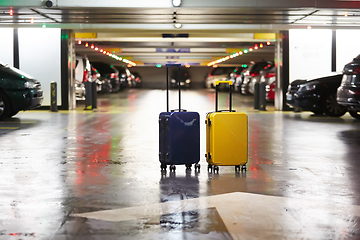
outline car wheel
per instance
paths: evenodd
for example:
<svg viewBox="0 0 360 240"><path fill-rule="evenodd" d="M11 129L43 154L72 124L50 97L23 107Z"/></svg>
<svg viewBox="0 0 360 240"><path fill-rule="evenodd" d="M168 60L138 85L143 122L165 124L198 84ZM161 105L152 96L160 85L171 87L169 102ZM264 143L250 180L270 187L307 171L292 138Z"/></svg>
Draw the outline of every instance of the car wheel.
<svg viewBox="0 0 360 240"><path fill-rule="evenodd" d="M357 111L351 110L350 109L349 114L354 118L360 120L360 115Z"/></svg>
<svg viewBox="0 0 360 240"><path fill-rule="evenodd" d="M327 116L335 117L339 117L344 115L347 111L346 107L343 106L338 104L336 100L336 94L330 94L332 95L328 95L325 99L323 108L324 112Z"/></svg>
<svg viewBox="0 0 360 240"><path fill-rule="evenodd" d="M10 104L10 103L7 97L4 93L0 92L0 120L2 120L8 117L9 117L11 111Z"/></svg>

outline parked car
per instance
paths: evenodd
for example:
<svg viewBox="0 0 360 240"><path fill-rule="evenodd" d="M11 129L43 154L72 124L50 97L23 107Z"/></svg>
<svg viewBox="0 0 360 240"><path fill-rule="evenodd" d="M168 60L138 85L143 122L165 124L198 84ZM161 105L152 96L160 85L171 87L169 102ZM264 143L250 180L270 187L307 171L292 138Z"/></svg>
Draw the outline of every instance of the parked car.
<svg viewBox="0 0 360 240"><path fill-rule="evenodd" d="M121 86L120 81L119 74L119 70L112 65L106 63L100 62L92 62L93 67L97 69L101 75L101 78L103 85L106 84L110 83L111 85L110 91L115 93L119 91Z"/></svg>
<svg viewBox="0 0 360 240"><path fill-rule="evenodd" d="M307 111L311 111L316 114L324 114L328 116L335 117L339 117L345 114L347 111L346 107L338 104L336 100L336 93L337 89L340 85L342 77L342 74L336 74L323 77L310 79L306 80L297 80L291 83L289 86L287 94L286 93L287 105L295 109L299 109Z"/></svg>
<svg viewBox="0 0 360 240"><path fill-rule="evenodd" d="M253 89L251 93L250 91L250 85L252 78L260 76L260 71L264 69L264 67L271 63L272 62L266 61L263 61L259 62L252 62L244 73L244 78L241 85L241 94L245 95L249 94L253 94Z"/></svg>
<svg viewBox="0 0 360 240"><path fill-rule="evenodd" d="M77 101L85 100L86 98L86 92L85 85L84 83L77 80L75 80L75 96Z"/></svg>
<svg viewBox="0 0 360 240"><path fill-rule="evenodd" d="M260 79L260 83L265 82L266 84L266 100L269 102L273 102L275 98L275 93L276 75L276 68L274 64L272 67L267 69L260 72L261 77Z"/></svg>
<svg viewBox="0 0 360 240"><path fill-rule="evenodd" d="M184 88L190 88L191 86L191 77L189 71L185 68L181 67L183 68L180 68L180 72L178 72L178 68L174 68L170 76L170 87L173 88L178 88L179 78L180 76L180 86Z"/></svg>
<svg viewBox="0 0 360 240"><path fill-rule="evenodd" d="M271 71L271 69L275 66L274 62L269 62L261 69L260 70L261 66L263 65L258 65L260 66L255 70L254 70L252 74L253 74L250 81L249 82L249 88L248 90L250 94L254 94L255 92L255 85L256 83L260 83L261 77L261 76L266 74L266 73ZM259 69L260 69L259 72L256 71Z"/></svg>
<svg viewBox="0 0 360 240"><path fill-rule="evenodd" d="M343 71L343 76L342 81L340 86L337 90L337 101L340 105L345 106L348 110L351 116L357 119L360 119L360 113L359 115L360 109L360 54L352 61L345 65Z"/></svg>
<svg viewBox="0 0 360 240"><path fill-rule="evenodd" d="M242 69L236 77L235 79L234 86L235 91L241 93L241 86L243 82L245 76L245 72L246 72L248 68L246 67Z"/></svg>
<svg viewBox="0 0 360 240"><path fill-rule="evenodd" d="M31 110L40 107L43 100L43 93L40 82L23 72L6 64L0 63L0 120L16 115L20 111Z"/></svg>
<svg viewBox="0 0 360 240"><path fill-rule="evenodd" d="M233 86L236 87L237 80L241 75L244 68L245 67L237 67L232 71L234 72L230 73L230 76L229 81L230 79L233 83Z"/></svg>
<svg viewBox="0 0 360 240"><path fill-rule="evenodd" d="M215 88L215 83L216 81L229 80L230 78L230 74L234 72L235 67L217 67L211 69L206 80L206 87L209 88Z"/></svg>
<svg viewBox="0 0 360 240"><path fill-rule="evenodd" d="M95 85L96 83L96 90L97 92L101 92L102 90L102 86L101 75L97 69L93 67L91 67L91 80Z"/></svg>
<svg viewBox="0 0 360 240"><path fill-rule="evenodd" d="M87 57L83 56L76 56L75 76L75 90L76 100L85 100L85 86L84 82L91 81L91 66L89 61Z"/></svg>
<svg viewBox="0 0 360 240"><path fill-rule="evenodd" d="M142 79L141 75L137 72L133 72L132 74L134 75L134 79L132 85L132 87L139 88L142 86Z"/></svg>

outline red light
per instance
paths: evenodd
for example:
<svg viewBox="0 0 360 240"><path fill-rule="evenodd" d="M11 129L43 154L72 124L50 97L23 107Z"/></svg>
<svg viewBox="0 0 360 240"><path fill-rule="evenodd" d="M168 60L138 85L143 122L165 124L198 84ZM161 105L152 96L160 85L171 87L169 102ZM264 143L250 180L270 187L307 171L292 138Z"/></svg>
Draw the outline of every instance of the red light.
<svg viewBox="0 0 360 240"><path fill-rule="evenodd" d="M103 49L100 49L100 52L103 52Z"/></svg>
<svg viewBox="0 0 360 240"><path fill-rule="evenodd" d="M110 78L115 78L116 76L116 74L115 73L111 73Z"/></svg>
<svg viewBox="0 0 360 240"><path fill-rule="evenodd" d="M93 45L92 43L91 48L94 49L94 44Z"/></svg>
<svg viewBox="0 0 360 240"><path fill-rule="evenodd" d="M270 45L271 44L269 40L267 43L267 45Z"/></svg>
<svg viewBox="0 0 360 240"><path fill-rule="evenodd" d="M103 54L106 54L106 51L103 51Z"/></svg>
<svg viewBox="0 0 360 240"><path fill-rule="evenodd" d="M251 48L249 48L249 51L253 51L253 49Z"/></svg>
<svg viewBox="0 0 360 240"><path fill-rule="evenodd" d="M34 18L32 16L30 22L32 25L34 22Z"/></svg>
<svg viewBox="0 0 360 240"><path fill-rule="evenodd" d="M81 45L82 43L82 41L80 39L78 42L78 45Z"/></svg>
<svg viewBox="0 0 360 240"><path fill-rule="evenodd" d="M10 16L13 16L13 11L12 7L10 7L10 11L9 12Z"/></svg>
<svg viewBox="0 0 360 240"><path fill-rule="evenodd" d="M258 46L256 44L254 48L256 51L258 48Z"/></svg>
<svg viewBox="0 0 360 240"><path fill-rule="evenodd" d="M251 73L250 75L253 77L259 76L261 74L259 73Z"/></svg>
<svg viewBox="0 0 360 240"><path fill-rule="evenodd" d="M275 73L267 73L265 76L265 78L270 78L275 77Z"/></svg>
<svg viewBox="0 0 360 240"><path fill-rule="evenodd" d="M85 69L84 71L83 82L87 82L88 78L87 80L88 76L88 71Z"/></svg>

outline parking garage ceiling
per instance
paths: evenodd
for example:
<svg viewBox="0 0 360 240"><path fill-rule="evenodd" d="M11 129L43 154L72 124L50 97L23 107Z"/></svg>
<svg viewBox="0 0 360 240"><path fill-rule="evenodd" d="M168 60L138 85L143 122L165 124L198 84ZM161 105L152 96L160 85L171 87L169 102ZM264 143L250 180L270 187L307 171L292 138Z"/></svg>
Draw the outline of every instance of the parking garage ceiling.
<svg viewBox="0 0 360 240"><path fill-rule="evenodd" d="M102 61L111 63L115 60L90 48L92 44L100 49L105 49L140 65L163 64L169 62L178 62L183 64L198 65L204 64L231 54L242 49L248 49L263 42L264 47L229 60L226 64L238 65L254 61L274 59L274 36L282 30L296 28L305 29L309 28L348 29L358 28L360 24L360 1L313 0L297 1L275 0L239 1L222 0L224 1L182 0L181 7L173 7L171 0L149 1L139 0L127 1L84 1L53 0L51 8L45 6L46 1L37 0L9 1L0 0L0 27L41 27L69 29L73 29L82 43L89 42L88 48L83 44L76 44L76 53L83 55L87 55L91 61ZM173 26L176 22L182 24L181 28L177 29ZM91 33L91 35L83 35L83 33ZM264 43L271 42L269 46Z"/></svg>

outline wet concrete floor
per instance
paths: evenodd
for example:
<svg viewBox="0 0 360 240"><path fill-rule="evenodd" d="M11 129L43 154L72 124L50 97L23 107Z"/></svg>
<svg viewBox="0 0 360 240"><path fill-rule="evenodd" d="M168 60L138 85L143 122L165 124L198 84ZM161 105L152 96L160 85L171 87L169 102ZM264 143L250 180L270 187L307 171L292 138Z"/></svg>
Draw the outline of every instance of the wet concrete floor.
<svg viewBox="0 0 360 240"><path fill-rule="evenodd" d="M199 173L185 170L185 166L177 166L176 173L161 173L158 157L158 114L165 110L165 91L132 89L116 94L99 96L97 109L93 111L84 111L81 105L75 110L52 113L48 111L32 111L20 113L13 119L0 122L0 239L111 239L322 239L360 239L360 123L347 114L340 118L314 116L310 113L276 112L273 106L268 106L267 111L254 111L252 98L233 94L234 109L248 113L249 127L249 159L247 172L236 174L233 167L220 167L219 174L208 173L205 157L205 114L214 110L214 94L213 90L184 91L182 95L182 108L200 113L201 127L201 169ZM170 95L170 108L177 108L177 91L172 91ZM227 108L227 93L220 93L220 109Z"/></svg>

